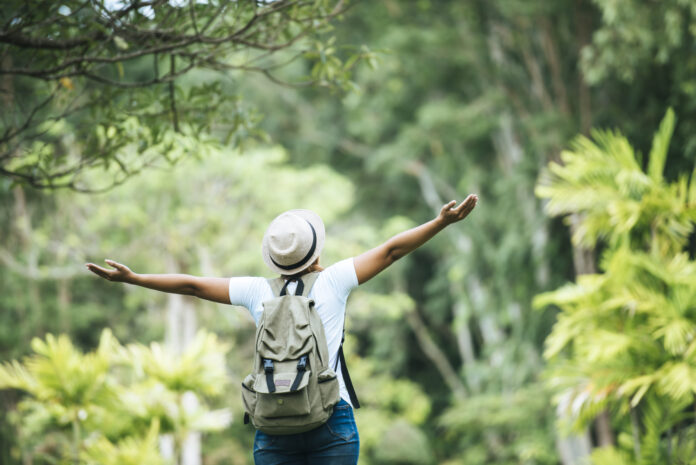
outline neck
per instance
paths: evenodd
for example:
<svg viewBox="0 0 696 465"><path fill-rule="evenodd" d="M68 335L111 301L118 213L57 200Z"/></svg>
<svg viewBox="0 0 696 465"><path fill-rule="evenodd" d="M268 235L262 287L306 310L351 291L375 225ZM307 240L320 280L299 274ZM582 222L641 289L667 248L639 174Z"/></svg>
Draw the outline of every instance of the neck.
<svg viewBox="0 0 696 465"><path fill-rule="evenodd" d="M281 278L286 279L291 279L298 278L306 274L313 272L318 272L323 271L323 268L317 263L311 265L307 268L299 272L292 275L281 275Z"/></svg>

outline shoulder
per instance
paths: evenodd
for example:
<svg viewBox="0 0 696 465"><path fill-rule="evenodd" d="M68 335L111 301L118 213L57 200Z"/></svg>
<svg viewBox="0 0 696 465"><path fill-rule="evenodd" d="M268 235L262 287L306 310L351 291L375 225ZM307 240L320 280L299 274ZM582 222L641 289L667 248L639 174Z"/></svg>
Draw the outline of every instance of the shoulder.
<svg viewBox="0 0 696 465"><path fill-rule="evenodd" d="M261 277L231 277L229 281L229 289L230 303L234 305L241 305L251 309L258 301L266 297L270 292L270 287L266 279Z"/></svg>
<svg viewBox="0 0 696 465"><path fill-rule="evenodd" d="M350 277L350 275L355 275L354 261L353 257L351 257L340 261L331 265L325 269L321 274L323 275L341 277Z"/></svg>
<svg viewBox="0 0 696 465"><path fill-rule="evenodd" d="M245 276L243 277L231 277L229 283L230 288L235 288L252 289L261 288L268 285L266 278L260 277Z"/></svg>
<svg viewBox="0 0 696 465"><path fill-rule="evenodd" d="M338 262L328 267L320 273L318 280L323 284L328 287L337 295L346 299L351 290L358 286L358 282L352 257Z"/></svg>

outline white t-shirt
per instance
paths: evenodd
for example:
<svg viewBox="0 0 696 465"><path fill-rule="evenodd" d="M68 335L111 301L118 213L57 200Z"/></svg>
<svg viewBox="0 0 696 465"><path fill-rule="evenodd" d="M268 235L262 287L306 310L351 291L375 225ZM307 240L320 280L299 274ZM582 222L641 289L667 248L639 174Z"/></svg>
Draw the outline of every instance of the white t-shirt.
<svg viewBox="0 0 696 465"><path fill-rule="evenodd" d="M344 383L340 367L336 364L344 326L346 300L351 291L359 285L352 258L348 258L328 267L320 273L308 295L315 303L315 308L319 315L323 324L329 352L329 367L335 368L338 376L341 398L350 404L350 398ZM231 304L247 307L257 326L263 311L262 303L274 297L272 289L265 278L257 277L232 277L229 283L229 295ZM290 282L287 292L294 294L297 282Z"/></svg>

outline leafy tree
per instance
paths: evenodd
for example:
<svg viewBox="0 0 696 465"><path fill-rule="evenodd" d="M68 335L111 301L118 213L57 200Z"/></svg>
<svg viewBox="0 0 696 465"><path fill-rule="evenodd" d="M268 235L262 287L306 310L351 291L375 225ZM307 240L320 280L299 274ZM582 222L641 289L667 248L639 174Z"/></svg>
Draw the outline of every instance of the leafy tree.
<svg viewBox="0 0 696 465"><path fill-rule="evenodd" d="M636 146L648 150L652 130L667 105L674 108L681 121L673 137L675 150L670 154L671 161L666 173L668 177L676 177L679 172L691 169L696 158L696 127L694 123L696 86L694 75L696 60L692 52L696 41L696 32L692 26L696 15L696 3L692 0L665 0L656 5L636 0L592 0L601 15L592 33L592 40L582 49L579 63L589 84L601 94L609 97L604 106L605 114L596 122L604 127L620 121L623 130Z"/></svg>
<svg viewBox="0 0 696 465"><path fill-rule="evenodd" d="M579 276L576 282L537 297L536 306L556 305L562 310L546 342L545 356L553 362L549 369L549 383L558 391L557 402L576 428L586 426L600 410L610 407L613 425L619 432L616 451L598 451L593 455L594 463L668 463L678 456L686 456L694 447L693 406L696 399L696 339L696 264L684 250L696 220L696 177L681 176L677 181L668 182L663 175L670 140L674 127L674 113L669 110L655 136L645 171L640 157L620 132L592 131L593 140L580 136L569 151L561 153L562 164L552 163L537 189L538 195L549 199L546 210L553 215L581 214L582 220L573 237L574 241L595 247L601 243L604 248L600 273Z"/></svg>
<svg viewBox="0 0 696 465"><path fill-rule="evenodd" d="M282 84L276 70L298 59L308 60L312 72L300 69L291 85L344 85L360 53L344 63L349 54L339 49L328 35L331 21L345 11L345 0L286 0L270 2L220 0L208 1L78 1L4 1L0 11L0 70L3 107L7 110L0 121L0 175L38 187L65 186L80 190L101 189L120 182L146 166L195 154L187 136L209 139L211 130L228 142L232 137L238 142L252 136L255 116L240 100L240 96L223 83L242 73L257 73ZM94 167L109 178L98 185L84 172Z"/></svg>

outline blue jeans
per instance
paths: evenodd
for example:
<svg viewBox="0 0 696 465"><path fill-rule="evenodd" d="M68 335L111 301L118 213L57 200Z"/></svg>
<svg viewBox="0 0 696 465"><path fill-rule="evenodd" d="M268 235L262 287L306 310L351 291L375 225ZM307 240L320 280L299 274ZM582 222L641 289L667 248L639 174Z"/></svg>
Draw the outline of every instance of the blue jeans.
<svg viewBox="0 0 696 465"><path fill-rule="evenodd" d="M327 422L318 428L302 433L287 435L270 435L257 430L254 443L254 459L256 465L356 465L358 461L359 445L359 437L351 405L342 399L334 408L334 412Z"/></svg>

